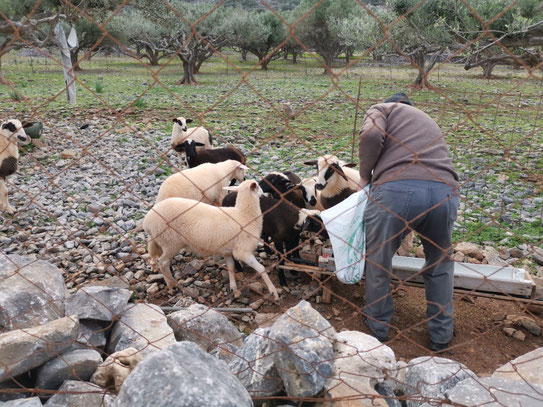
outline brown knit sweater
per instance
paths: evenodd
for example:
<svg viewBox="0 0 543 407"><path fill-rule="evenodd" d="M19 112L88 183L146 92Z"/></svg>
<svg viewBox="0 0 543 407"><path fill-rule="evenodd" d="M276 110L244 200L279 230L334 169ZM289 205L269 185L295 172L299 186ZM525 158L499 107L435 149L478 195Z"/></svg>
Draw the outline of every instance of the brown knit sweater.
<svg viewBox="0 0 543 407"><path fill-rule="evenodd" d="M382 103L373 106L368 110L360 132L359 151L360 174L363 179L371 180L371 184L381 184L388 181L405 180L427 180L443 182L453 187L458 187L458 176L451 161L441 130L435 121L428 115L415 107L400 103Z"/></svg>

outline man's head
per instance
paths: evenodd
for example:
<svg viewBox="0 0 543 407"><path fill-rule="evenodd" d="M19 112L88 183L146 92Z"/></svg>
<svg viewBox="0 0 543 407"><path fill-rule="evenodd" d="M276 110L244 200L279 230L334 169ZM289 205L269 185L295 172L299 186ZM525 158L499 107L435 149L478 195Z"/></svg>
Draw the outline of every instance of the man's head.
<svg viewBox="0 0 543 407"><path fill-rule="evenodd" d="M405 93L401 92L399 92L394 94L383 102L386 103L403 103L412 106L412 104Z"/></svg>

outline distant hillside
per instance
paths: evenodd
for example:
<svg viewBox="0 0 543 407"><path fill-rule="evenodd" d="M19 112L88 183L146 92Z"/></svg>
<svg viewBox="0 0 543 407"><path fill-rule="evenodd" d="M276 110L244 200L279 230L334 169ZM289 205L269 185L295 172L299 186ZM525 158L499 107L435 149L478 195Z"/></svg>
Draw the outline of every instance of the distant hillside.
<svg viewBox="0 0 543 407"><path fill-rule="evenodd" d="M239 6L243 8L248 10L257 9L267 9L260 2L259 0L227 0L224 5L231 6ZM301 0L265 0L268 5L276 10L292 10L299 4ZM189 3L194 3L206 0L184 0ZM218 3L218 0L215 0L214 3Z"/></svg>

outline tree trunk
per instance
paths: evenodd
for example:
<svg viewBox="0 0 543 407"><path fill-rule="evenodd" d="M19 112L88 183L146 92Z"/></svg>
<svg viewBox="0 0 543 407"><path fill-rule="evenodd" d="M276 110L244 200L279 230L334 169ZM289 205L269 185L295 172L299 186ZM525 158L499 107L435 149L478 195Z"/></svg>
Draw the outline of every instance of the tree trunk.
<svg viewBox="0 0 543 407"><path fill-rule="evenodd" d="M426 83L426 73L424 69L425 61L425 54L423 50L419 50L414 53L412 58L415 65L418 70L419 71L416 79L414 83L415 86L419 88L425 86L422 84Z"/></svg>
<svg viewBox="0 0 543 407"><path fill-rule="evenodd" d="M345 53L346 64L348 65L349 64L352 57L354 53L354 50L350 49L348 50L346 50Z"/></svg>
<svg viewBox="0 0 543 407"><path fill-rule="evenodd" d="M241 57L242 61L247 61L247 55L248 51L244 49L242 49L241 52Z"/></svg>
<svg viewBox="0 0 543 407"><path fill-rule="evenodd" d="M328 55L322 55L324 59L325 64L327 67L327 68L325 67L323 74L329 74L331 73L333 60L334 58L330 55L326 54Z"/></svg>
<svg viewBox="0 0 543 407"><path fill-rule="evenodd" d="M297 64L298 60L297 62L297 56L298 54L295 50L293 53L292 51L292 56L293 64Z"/></svg>
<svg viewBox="0 0 543 407"><path fill-rule="evenodd" d="M184 76L179 82L180 84L189 85L194 85L198 83L196 80L194 73L192 69L193 65L193 62L191 61L182 60L183 64Z"/></svg>
<svg viewBox="0 0 543 407"><path fill-rule="evenodd" d="M204 61L204 59L201 59L195 63L194 69L194 73L196 74L200 73L200 69Z"/></svg>
<svg viewBox="0 0 543 407"><path fill-rule="evenodd" d="M286 61L288 60L288 56L289 52L287 51L285 51L283 55L283 60Z"/></svg>
<svg viewBox="0 0 543 407"><path fill-rule="evenodd" d="M5 85L9 85L12 83L6 79L3 74L1 63L1 59L2 55L0 55L0 84Z"/></svg>
<svg viewBox="0 0 543 407"><path fill-rule="evenodd" d="M149 61L151 66L158 66L159 56L159 51L156 51L152 49L153 48L147 46L146 49L146 53L147 51Z"/></svg>
<svg viewBox="0 0 543 407"><path fill-rule="evenodd" d="M268 70L268 65L270 62L270 58L266 57L263 58L265 59L260 59L259 57L259 63L261 66L261 70Z"/></svg>
<svg viewBox="0 0 543 407"><path fill-rule="evenodd" d="M492 78L492 72L496 64L492 62L486 62L485 64L481 65L481 67L483 70L483 76L485 79L489 79Z"/></svg>
<svg viewBox="0 0 543 407"><path fill-rule="evenodd" d="M79 56L78 58L79 52L79 47L75 48L70 50L70 57L72 62L73 70L76 71L82 71L82 69L80 65L79 64Z"/></svg>

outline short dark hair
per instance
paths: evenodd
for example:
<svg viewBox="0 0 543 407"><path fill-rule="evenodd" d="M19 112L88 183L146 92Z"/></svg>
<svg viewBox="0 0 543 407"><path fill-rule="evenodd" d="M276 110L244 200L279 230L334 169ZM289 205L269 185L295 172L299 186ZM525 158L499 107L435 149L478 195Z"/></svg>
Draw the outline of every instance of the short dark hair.
<svg viewBox="0 0 543 407"><path fill-rule="evenodd" d="M411 102L405 93L401 92L398 92L386 99L384 103L403 103L412 106Z"/></svg>

